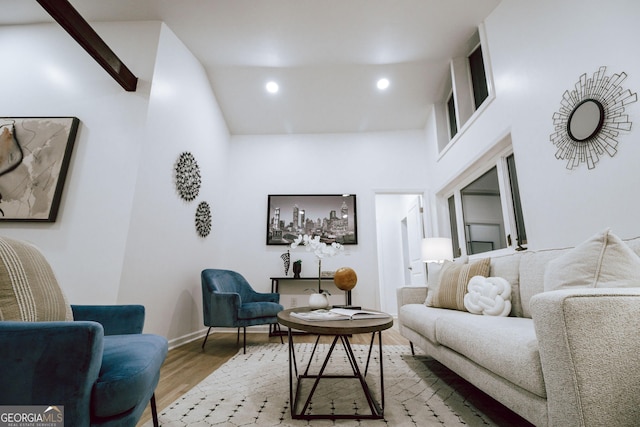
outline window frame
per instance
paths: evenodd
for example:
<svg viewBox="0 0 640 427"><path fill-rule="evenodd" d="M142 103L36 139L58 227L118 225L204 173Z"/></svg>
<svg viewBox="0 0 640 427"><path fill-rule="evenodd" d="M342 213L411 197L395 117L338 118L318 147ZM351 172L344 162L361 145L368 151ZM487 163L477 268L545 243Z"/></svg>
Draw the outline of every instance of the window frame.
<svg viewBox="0 0 640 427"><path fill-rule="evenodd" d="M472 37L460 48L459 55L451 59L449 65L449 73L439 95L440 100L435 106L438 160L446 155L446 154L484 112L496 98L490 54L484 24L480 24ZM488 95L477 108L475 104L468 57L478 46L481 50ZM453 93L455 108L455 115L457 132L452 137L450 129L448 102Z"/></svg>
<svg viewBox="0 0 640 427"><path fill-rule="evenodd" d="M482 42L480 40L476 45L472 47L467 57L467 61L469 85L471 92L472 104L475 112L489 99L490 91L488 78L488 74ZM484 98L478 103L477 97L478 93L475 83L474 68L472 67L471 58L476 52L479 52L482 66L482 76L477 76L482 78L484 93Z"/></svg>
<svg viewBox="0 0 640 427"><path fill-rule="evenodd" d="M454 94L453 87L449 92L449 94L446 99L445 105L447 121L447 127L449 140L451 140L459 133L459 129L457 117L457 105ZM453 103L453 108L451 108L450 103ZM452 131L455 129L455 132Z"/></svg>
<svg viewBox="0 0 640 427"><path fill-rule="evenodd" d="M452 241L453 248L459 247L459 254L454 253L454 257L461 256L479 257L504 253L511 253L517 250L527 249L517 243L518 229L511 183L507 161L508 157L514 155L513 149L510 145L505 148L470 167L456 178L444 189L439 192L437 196L443 215L440 222L443 230L447 230L450 237L455 238L451 232L454 226L457 231L457 245ZM461 190L495 167L497 171L502 215L506 242L504 248L473 255L468 254L467 247L467 237L464 222L464 216ZM452 224L450 218L449 201L452 196L454 200L456 224ZM524 213L521 208L521 214L524 227Z"/></svg>
<svg viewBox="0 0 640 427"><path fill-rule="evenodd" d="M504 220L502 195L499 175L497 166L493 166L489 168L475 180L471 181L467 186L460 188L460 194L463 224L465 232L464 240L467 251L467 255L474 255L478 253L483 253L501 249L508 247L508 242ZM473 243L469 234L471 230L470 228L472 224L478 226L486 227L492 225L499 225L499 234L501 238L497 240L499 242L496 250L492 246L492 250L469 253ZM477 200L482 197L483 202L482 204L486 209L488 200L494 207L494 203L498 202L500 206L500 224L470 221L467 215L471 210L466 204L468 202L471 204L472 199ZM497 191L498 191L497 200L495 194L487 192L485 190L469 189L480 180L485 180L485 176L490 174L495 174L495 181L498 186Z"/></svg>

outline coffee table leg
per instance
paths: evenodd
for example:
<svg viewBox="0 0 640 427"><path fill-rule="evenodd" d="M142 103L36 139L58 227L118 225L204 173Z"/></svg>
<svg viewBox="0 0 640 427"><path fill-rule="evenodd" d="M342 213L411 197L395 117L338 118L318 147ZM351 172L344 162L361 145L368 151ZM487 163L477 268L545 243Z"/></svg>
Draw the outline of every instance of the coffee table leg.
<svg viewBox="0 0 640 427"><path fill-rule="evenodd" d="M370 340L368 355L365 370L364 376L366 377L368 370L369 365L372 351L376 332L373 332L371 336L371 342Z"/></svg>
<svg viewBox="0 0 640 427"><path fill-rule="evenodd" d="M315 343L308 361L307 366L303 375L306 376L307 376L315 353L320 339L320 335L317 335L317 337Z"/></svg>
<svg viewBox="0 0 640 427"><path fill-rule="evenodd" d="M384 385L383 361L383 355L382 350L383 352L382 344L381 331L378 331L379 353L380 375L380 382L381 404L381 411L380 415L383 415L384 411L385 404Z"/></svg>
<svg viewBox="0 0 640 427"><path fill-rule="evenodd" d="M326 367L330 359L338 339L339 339L339 336L335 336L335 337L326 356L321 368L319 372L315 377L314 384L302 409L301 414L305 413L311 401L319 382L323 375ZM307 376L306 372L304 376ZM309 365L311 362L310 358ZM315 352L315 346L314 349Z"/></svg>
<svg viewBox="0 0 640 427"><path fill-rule="evenodd" d="M298 378L297 371L297 366L295 358L294 345L293 340L293 336L291 328L287 328L288 330L288 339L289 361L289 390L290 400L289 398L290 406L290 410L292 418L295 416L295 409L293 388L294 368L295 366L295 377Z"/></svg>
<svg viewBox="0 0 640 427"><path fill-rule="evenodd" d="M318 336L304 374L298 375L292 331L290 327L288 331L289 341L289 374L290 402L291 406L290 411L293 419L382 419L384 414L384 394L382 348L381 332L378 330L378 340L380 371L380 387L381 399L380 404L375 400L365 379L375 339L376 332L372 333L371 341L364 376L361 372L347 335L336 335L326 355L318 375L308 375L309 368L320 337ZM324 377L325 371L338 340L342 342L354 375L344 378L358 378L370 409L372 415L356 414L352 415L346 414L327 414L305 415L314 394L318 386L320 379L344 377L331 375ZM301 391L301 382L302 378L314 378L314 383L300 412L296 413ZM294 394L294 376L296 381L296 389Z"/></svg>
<svg viewBox="0 0 640 427"><path fill-rule="evenodd" d="M382 348L381 331L373 332L371 338L364 376L366 377L374 344L375 337L377 332L378 338L379 357L380 363L380 382L381 404L382 410L384 410L384 388L383 377L384 379L383 370L383 361Z"/></svg>
<svg viewBox="0 0 640 427"><path fill-rule="evenodd" d="M347 354L349 359L352 359L352 365L354 369L355 376L359 379L362 388L368 403L373 418L382 418L383 414L383 406L380 406L375 400L372 395L369 387L357 364L356 358L352 350L349 340L347 339L343 340ZM380 357L381 379L382 381L382 360Z"/></svg>

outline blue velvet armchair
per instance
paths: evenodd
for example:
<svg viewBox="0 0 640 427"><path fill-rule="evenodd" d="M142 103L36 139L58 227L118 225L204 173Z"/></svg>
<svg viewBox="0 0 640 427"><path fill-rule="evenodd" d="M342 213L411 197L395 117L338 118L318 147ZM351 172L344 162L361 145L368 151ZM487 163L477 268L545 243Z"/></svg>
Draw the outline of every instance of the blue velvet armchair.
<svg viewBox="0 0 640 427"><path fill-rule="evenodd" d="M277 313L283 310L283 306L279 304L279 293L259 293L255 291L241 274L230 270L212 269L204 269L201 274L204 325L209 327L202 345L204 347L212 327L229 327L238 328L237 342L239 342L240 327L243 329L243 350L246 354L246 327L258 325L273 325L277 328Z"/></svg>
<svg viewBox="0 0 640 427"><path fill-rule="evenodd" d="M36 248L23 242L0 237L0 405L47 405L64 407L65 426L135 426L150 402L155 426L157 422L154 392L160 378L160 368L167 354L168 346L166 338L156 335L142 333L145 311L142 305L96 306L68 305L47 262Z"/></svg>

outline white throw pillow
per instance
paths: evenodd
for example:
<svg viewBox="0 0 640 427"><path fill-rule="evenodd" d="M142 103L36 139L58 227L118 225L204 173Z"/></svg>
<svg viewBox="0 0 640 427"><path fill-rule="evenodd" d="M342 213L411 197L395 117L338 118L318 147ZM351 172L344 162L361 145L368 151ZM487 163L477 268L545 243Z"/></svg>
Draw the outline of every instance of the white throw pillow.
<svg viewBox="0 0 640 427"><path fill-rule="evenodd" d="M433 296L438 293L439 287L440 273L442 269L443 265L442 263L427 263L427 295L424 304L427 306L432 306Z"/></svg>
<svg viewBox="0 0 640 427"><path fill-rule="evenodd" d="M468 292L464 298L464 306L470 313L496 316L509 316L511 309L511 285L506 279L498 277L491 277L473 276L468 284Z"/></svg>
<svg viewBox="0 0 640 427"><path fill-rule="evenodd" d="M544 290L549 291L558 289L577 288L607 288L640 287L640 258L618 237L606 229L557 258L549 262L545 271L544 280Z"/></svg>

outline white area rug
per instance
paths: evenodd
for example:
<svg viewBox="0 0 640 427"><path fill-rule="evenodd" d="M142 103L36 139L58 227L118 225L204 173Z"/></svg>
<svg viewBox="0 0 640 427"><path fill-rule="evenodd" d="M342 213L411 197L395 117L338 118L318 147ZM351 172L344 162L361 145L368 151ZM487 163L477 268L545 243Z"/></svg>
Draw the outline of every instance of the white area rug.
<svg viewBox="0 0 640 427"><path fill-rule="evenodd" d="M505 409L497 409L507 414L492 414L493 419L469 402L480 392L427 356L411 356L409 346L383 346L385 402L384 420L293 420L290 413L288 363L288 344L280 344L269 344L247 347L247 355L241 351L199 384L168 407L159 411L159 423L165 427L190 426L356 426L473 426L520 425L522 421ZM314 397L310 411L328 411L361 413L370 414L357 379L322 379ZM337 345L326 373L339 374L351 373L342 345ZM376 399L380 401L377 345L373 352L367 379ZM296 344L298 371L302 373L313 348L313 344ZM310 373L317 373L329 345L319 345ZM360 367L365 368L368 346L354 344L353 349ZM493 410L498 404L485 396ZM151 421L144 426L152 426Z"/></svg>

